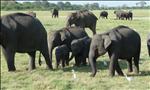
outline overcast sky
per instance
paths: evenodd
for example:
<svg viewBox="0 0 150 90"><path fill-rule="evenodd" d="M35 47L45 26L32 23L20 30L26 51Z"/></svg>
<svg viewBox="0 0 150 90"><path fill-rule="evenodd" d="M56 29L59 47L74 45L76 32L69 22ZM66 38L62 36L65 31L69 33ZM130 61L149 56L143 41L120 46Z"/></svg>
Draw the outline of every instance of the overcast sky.
<svg viewBox="0 0 150 90"><path fill-rule="evenodd" d="M64 2L65 3L65 2L70 2L71 4L81 4L81 5L87 4L88 2L90 5L91 3L99 3L99 4L101 6L101 5L105 5L109 7L113 6L114 7L114 6L121 6L123 5L126 4L127 6L136 6L136 3L141 1L69 1L69 0L68 1L61 1L61 2ZM60 2L60 1L49 1L50 3L57 3ZM150 5L150 1L145 1L147 3L147 5ZM23 0L19 1L22 2ZM28 1L28 0L25 1ZM29 1L30 1L30 0Z"/></svg>

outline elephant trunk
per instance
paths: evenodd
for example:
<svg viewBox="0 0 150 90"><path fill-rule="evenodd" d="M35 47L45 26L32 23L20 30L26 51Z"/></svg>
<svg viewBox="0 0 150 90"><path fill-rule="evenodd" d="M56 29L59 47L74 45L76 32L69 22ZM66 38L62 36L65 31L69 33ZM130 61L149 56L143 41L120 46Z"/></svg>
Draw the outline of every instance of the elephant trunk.
<svg viewBox="0 0 150 90"><path fill-rule="evenodd" d="M50 61L52 61L52 52L54 47L52 43L50 43L49 48L49 53Z"/></svg>
<svg viewBox="0 0 150 90"><path fill-rule="evenodd" d="M90 76L94 77L95 76L97 71L96 68L96 59L93 52L90 52L89 55L89 62L91 66L92 70L92 74Z"/></svg>

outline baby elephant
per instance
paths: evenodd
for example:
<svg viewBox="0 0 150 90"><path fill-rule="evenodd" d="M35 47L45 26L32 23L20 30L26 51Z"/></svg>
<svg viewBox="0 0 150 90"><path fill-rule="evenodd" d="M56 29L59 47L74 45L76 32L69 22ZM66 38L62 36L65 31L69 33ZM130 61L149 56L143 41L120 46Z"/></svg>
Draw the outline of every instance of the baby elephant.
<svg viewBox="0 0 150 90"><path fill-rule="evenodd" d="M69 65L68 60L69 62L69 51L70 51L68 47L66 45L62 45L57 47L55 52L56 60L56 67L57 69L61 61L62 63L62 68L66 67L64 66L66 65L64 64Z"/></svg>
<svg viewBox="0 0 150 90"><path fill-rule="evenodd" d="M147 41L147 46L149 55L150 57L150 33L149 33Z"/></svg>
<svg viewBox="0 0 150 90"><path fill-rule="evenodd" d="M91 38L90 38L86 36L87 37L85 37L78 39L72 41L71 44L72 56L75 56L75 66L79 66L80 64L85 65L86 65L86 58L88 58L89 48L90 48Z"/></svg>

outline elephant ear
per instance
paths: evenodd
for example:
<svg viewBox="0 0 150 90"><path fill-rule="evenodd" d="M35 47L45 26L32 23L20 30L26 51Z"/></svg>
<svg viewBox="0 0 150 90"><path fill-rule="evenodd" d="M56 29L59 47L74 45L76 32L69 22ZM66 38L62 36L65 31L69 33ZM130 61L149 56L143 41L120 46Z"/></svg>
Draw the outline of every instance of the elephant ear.
<svg viewBox="0 0 150 90"><path fill-rule="evenodd" d="M60 32L61 39L63 42L66 38L67 39L65 32L61 31L63 32Z"/></svg>
<svg viewBox="0 0 150 90"><path fill-rule="evenodd" d="M112 42L109 36L107 35L105 35L102 37L104 41L104 48L106 49L110 46Z"/></svg>

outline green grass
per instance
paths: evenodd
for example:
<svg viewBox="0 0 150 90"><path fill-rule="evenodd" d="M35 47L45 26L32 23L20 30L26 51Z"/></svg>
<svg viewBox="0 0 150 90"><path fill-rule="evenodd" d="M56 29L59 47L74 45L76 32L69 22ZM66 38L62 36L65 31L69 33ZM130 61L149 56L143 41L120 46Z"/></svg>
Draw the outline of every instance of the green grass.
<svg viewBox="0 0 150 90"><path fill-rule="evenodd" d="M132 21L120 20L113 20L115 19L115 15L114 15L112 10L108 10L109 14L109 18L108 20L104 19L99 19L97 22L97 33L100 33L105 32L110 29L116 26L121 25L126 25L132 28L140 34L142 40L141 53L141 60L142 64L140 64L140 72L142 72L138 75L130 74L133 78L132 82L128 82L125 78L126 77L121 77L117 75L116 76L112 78L108 76L108 66L103 66L103 61L107 61L109 64L109 59L107 54L97 59L97 65L98 71L95 77L96 78L89 77L91 69L89 66L83 67L73 67L74 61L72 60L70 64L71 65L67 67L66 66L64 70L60 69L52 71L46 70L45 67L44 59L42 58L43 63L41 67L38 64L38 60L36 62L37 69L32 71L25 71L28 66L28 60L29 58L27 54L21 54L17 53L15 59L15 63L17 71L15 72L8 72L7 69L7 65L5 60L3 56L3 54L1 54L1 89L4 90L118 90L150 90L150 59L147 52L146 42L147 36L150 31L150 11L146 10L133 10L134 16L133 20ZM57 19L53 19L52 20L50 11L35 11L37 14L37 19L38 17L48 32L50 32L56 30L65 26L67 15L72 11L61 11L60 13L60 17ZM119 62L124 73L127 73L127 68L126 63L125 61L121 61ZM72 78L72 74L71 70L74 69L77 75L78 80L73 81ZM1 15L4 15L9 13L18 12L18 11L1 11ZM99 12L101 11L93 11L96 16L99 17ZM91 36L92 36L92 32L88 29L86 29L87 33ZM53 55L53 65L55 68L55 59ZM38 53L37 51L36 59L38 59L39 51ZM28 12L26 11L19 11L21 12Z"/></svg>

